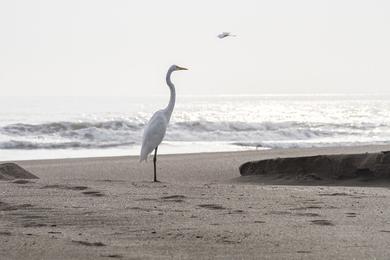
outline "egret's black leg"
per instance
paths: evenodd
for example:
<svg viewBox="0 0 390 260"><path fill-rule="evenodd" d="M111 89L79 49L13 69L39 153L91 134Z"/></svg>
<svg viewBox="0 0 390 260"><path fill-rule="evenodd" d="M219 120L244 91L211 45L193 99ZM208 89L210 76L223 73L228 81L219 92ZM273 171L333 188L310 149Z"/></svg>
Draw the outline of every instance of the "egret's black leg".
<svg viewBox="0 0 390 260"><path fill-rule="evenodd" d="M154 166L154 182L159 182L157 181L156 170L157 155L157 153L158 145L155 149L154 160L153 158Z"/></svg>

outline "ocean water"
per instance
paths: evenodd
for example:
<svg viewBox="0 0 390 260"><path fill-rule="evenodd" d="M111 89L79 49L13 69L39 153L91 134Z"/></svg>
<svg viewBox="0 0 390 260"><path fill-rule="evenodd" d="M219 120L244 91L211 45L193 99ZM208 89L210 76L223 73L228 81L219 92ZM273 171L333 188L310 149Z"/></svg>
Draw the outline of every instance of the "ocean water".
<svg viewBox="0 0 390 260"><path fill-rule="evenodd" d="M313 147L343 145L386 144L390 143L390 95L261 95L257 96L224 96L200 97L178 96L175 109L163 144L159 148L160 153L180 153L247 150L298 147ZM142 130L154 111L165 107L168 101L168 96L153 96L151 97L39 97L0 97L0 160L11 160L128 155L138 155L142 138Z"/></svg>

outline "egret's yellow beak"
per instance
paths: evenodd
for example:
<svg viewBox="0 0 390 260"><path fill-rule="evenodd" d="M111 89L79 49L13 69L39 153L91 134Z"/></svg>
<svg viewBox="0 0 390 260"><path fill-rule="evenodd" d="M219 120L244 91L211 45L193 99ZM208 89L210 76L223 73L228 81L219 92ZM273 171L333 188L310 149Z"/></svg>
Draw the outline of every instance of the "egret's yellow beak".
<svg viewBox="0 0 390 260"><path fill-rule="evenodd" d="M177 66L177 69L180 70L188 70L188 69L183 67Z"/></svg>

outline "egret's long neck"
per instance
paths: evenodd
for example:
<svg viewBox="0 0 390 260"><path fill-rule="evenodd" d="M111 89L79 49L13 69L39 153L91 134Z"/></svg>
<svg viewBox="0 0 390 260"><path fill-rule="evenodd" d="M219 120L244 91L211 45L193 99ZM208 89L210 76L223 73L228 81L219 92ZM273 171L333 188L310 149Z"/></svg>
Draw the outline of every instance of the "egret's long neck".
<svg viewBox="0 0 390 260"><path fill-rule="evenodd" d="M170 91L170 98L169 103L165 110L169 119L170 119L172 113L174 108L176 96L175 87L171 80L171 75L173 71L174 70L169 70L166 76L166 80L168 87L169 85Z"/></svg>

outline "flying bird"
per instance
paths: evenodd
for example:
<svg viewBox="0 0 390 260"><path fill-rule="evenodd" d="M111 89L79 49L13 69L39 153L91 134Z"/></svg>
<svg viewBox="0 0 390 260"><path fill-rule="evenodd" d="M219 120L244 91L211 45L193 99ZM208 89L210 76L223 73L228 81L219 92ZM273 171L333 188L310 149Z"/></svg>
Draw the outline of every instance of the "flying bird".
<svg viewBox="0 0 390 260"><path fill-rule="evenodd" d="M157 157L157 153L158 147L162 141L165 135L167 127L171 117L174 108L176 97L175 87L171 80L171 74L175 71L183 70L187 70L187 69L176 65L172 65L169 69L166 75L166 82L170 90L170 99L168 104L166 108L155 112L147 124L144 130L141 150L140 157L140 161L147 161L148 155L154 151L154 157L153 161L154 165L154 182L158 182L157 179L156 169Z"/></svg>
<svg viewBox="0 0 390 260"><path fill-rule="evenodd" d="M229 32L222 32L222 33L218 35L218 38L222 39L228 37L235 37L237 36L232 34Z"/></svg>

